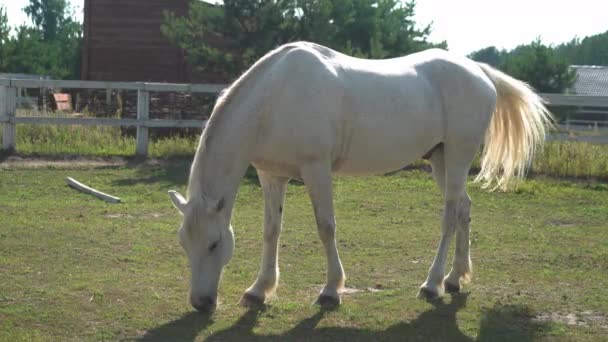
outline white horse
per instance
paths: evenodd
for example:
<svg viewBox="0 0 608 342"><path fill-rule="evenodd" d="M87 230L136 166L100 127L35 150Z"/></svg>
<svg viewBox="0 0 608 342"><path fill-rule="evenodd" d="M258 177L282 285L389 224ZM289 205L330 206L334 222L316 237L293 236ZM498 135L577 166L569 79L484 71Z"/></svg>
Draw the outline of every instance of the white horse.
<svg viewBox="0 0 608 342"><path fill-rule="evenodd" d="M198 310L215 309L219 281L223 268L233 255L234 239L230 222L237 189L249 163L257 169L265 200L264 241L261 268L254 284L245 291L240 303L246 306L263 304L277 287L279 277L278 244L286 185L290 178L303 180L314 208L318 231L327 255L327 281L316 303L323 305L338 305L346 277L336 247L334 210L332 203L332 174L357 175L381 174L399 169L423 156L430 160L434 177L444 197L445 203L441 237L437 253L419 293L422 298L439 298L446 291L457 291L470 280L472 269L469 253L469 214L471 202L464 188L470 166L478 149L484 143L481 172L476 179L503 189L522 175L536 147L544 141L545 127L552 118L540 99L527 85L483 64L436 49L388 60L367 60L350 57L316 44L301 42L281 46L260 59L220 96L201 138L191 169L186 198L171 190L170 197L184 217L178 234L191 266L190 302ZM454 233L457 238L452 270L444 277L448 246Z"/></svg>

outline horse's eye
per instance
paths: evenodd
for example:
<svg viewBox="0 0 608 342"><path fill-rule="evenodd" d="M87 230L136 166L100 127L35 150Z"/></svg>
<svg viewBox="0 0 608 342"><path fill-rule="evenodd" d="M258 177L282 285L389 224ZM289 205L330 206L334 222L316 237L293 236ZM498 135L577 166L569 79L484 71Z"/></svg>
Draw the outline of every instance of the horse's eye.
<svg viewBox="0 0 608 342"><path fill-rule="evenodd" d="M209 246L209 251L212 252L216 249L218 245L218 241L217 241L213 243Z"/></svg>

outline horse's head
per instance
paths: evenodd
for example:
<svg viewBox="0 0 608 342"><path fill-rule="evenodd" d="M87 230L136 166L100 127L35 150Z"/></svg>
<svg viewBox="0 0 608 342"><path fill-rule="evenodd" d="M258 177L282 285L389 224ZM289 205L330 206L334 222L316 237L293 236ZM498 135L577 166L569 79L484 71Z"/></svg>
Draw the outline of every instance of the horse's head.
<svg viewBox="0 0 608 342"><path fill-rule="evenodd" d="M203 197L191 198L187 201L178 193L174 191L168 191L175 206L183 216L183 221L178 231L179 240L188 257L191 270L190 299L192 306L198 310L207 311L214 309L217 302L217 290L223 268L231 259L234 247L234 238L232 228L229 223L230 215L224 211L224 199L214 200Z"/></svg>

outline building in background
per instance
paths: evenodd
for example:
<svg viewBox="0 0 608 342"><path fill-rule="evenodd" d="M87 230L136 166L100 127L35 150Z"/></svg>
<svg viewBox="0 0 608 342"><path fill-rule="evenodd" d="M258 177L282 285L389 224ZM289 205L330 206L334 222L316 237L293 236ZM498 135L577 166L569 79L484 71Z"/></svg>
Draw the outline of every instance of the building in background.
<svg viewBox="0 0 608 342"><path fill-rule="evenodd" d="M187 15L191 0L84 0L84 31L81 78L85 80L120 81L138 81L184 83L222 83L227 82L217 75L195 73L188 67L183 51L170 43L160 30L164 20L164 12L169 11L181 15Z"/></svg>
<svg viewBox="0 0 608 342"><path fill-rule="evenodd" d="M162 34L161 29L167 11L183 16L187 15L191 2L201 0L84 0L83 41L81 76L82 80L125 82L211 83L225 84L228 80L217 74L196 72L188 66L184 52L173 44ZM215 94L167 93L151 93L150 98L150 118L201 119L208 117L215 101ZM75 101L75 109L79 112L85 111L96 116L115 116L133 119L136 115L137 92L108 90L86 90L70 91ZM221 45L223 40L215 38L212 43ZM207 6L216 6L206 2ZM155 133L163 130L155 129Z"/></svg>
<svg viewBox="0 0 608 342"><path fill-rule="evenodd" d="M577 75L576 81L570 92L578 95L595 96L608 96L608 66L598 66L574 65L570 67L575 70Z"/></svg>
<svg viewBox="0 0 608 342"><path fill-rule="evenodd" d="M572 94L586 96L608 96L608 66L571 65L571 68L575 70L577 77L575 83L568 92ZM577 114L581 119L590 120L596 120L603 123L604 126L608 126L608 111L606 108L586 107L578 108Z"/></svg>

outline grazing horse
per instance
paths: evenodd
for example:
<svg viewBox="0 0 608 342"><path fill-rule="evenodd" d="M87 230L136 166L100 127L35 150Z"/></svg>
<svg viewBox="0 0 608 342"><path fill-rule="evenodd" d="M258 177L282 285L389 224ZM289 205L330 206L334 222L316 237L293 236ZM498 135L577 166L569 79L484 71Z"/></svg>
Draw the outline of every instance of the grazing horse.
<svg viewBox="0 0 608 342"><path fill-rule="evenodd" d="M303 180L313 205L319 236L323 243L327 259L327 281L316 302L321 305L340 305L340 293L344 286L345 276L336 245L336 228L332 198L332 174L363 175L382 174L399 169L423 156L430 161L433 175L444 197L444 209L439 247L426 279L420 288L419 297L431 299L442 296L445 291L457 291L470 280L472 269L469 251L469 229L471 201L465 189L469 168L480 146L484 144L478 180L492 187L505 189L522 175L536 147L544 142L546 124L550 123L551 116L538 96L527 85L488 66L439 49L433 49L399 58L380 60L370 60L354 58L313 43L299 42L282 46L266 54L222 93L204 130L191 168L186 198L174 191L169 192L172 201L184 218L178 231L179 239L189 259L191 271L190 302L198 310L210 310L216 307L218 284L224 267L233 256L234 238L230 221L237 190L248 165L252 164L257 170L265 202L262 263L256 281L245 292L240 303L249 306L262 304L277 287L279 277L278 244L286 186L290 178ZM451 271L444 277L448 247L455 233L456 247Z"/></svg>

